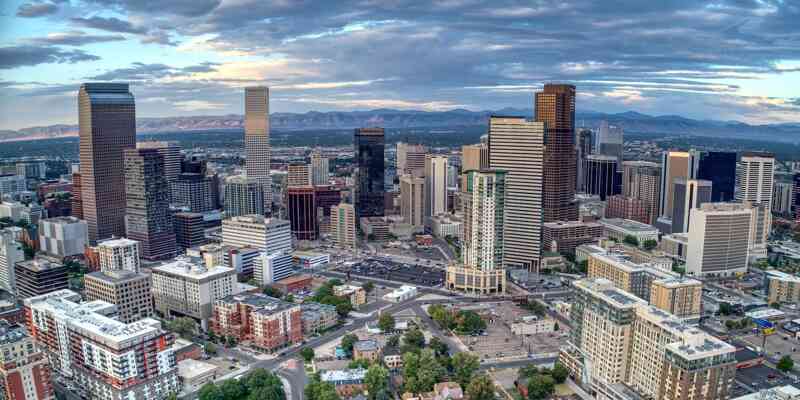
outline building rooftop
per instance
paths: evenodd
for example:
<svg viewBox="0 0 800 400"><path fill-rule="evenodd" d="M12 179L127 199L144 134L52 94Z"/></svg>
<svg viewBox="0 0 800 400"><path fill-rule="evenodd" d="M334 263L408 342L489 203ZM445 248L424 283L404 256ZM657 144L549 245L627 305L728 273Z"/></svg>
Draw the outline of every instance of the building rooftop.
<svg viewBox="0 0 800 400"><path fill-rule="evenodd" d="M85 223L85 221L72 216L60 216L39 220L45 222L61 224L68 224Z"/></svg>
<svg viewBox="0 0 800 400"><path fill-rule="evenodd" d="M698 281L698 280L686 277L676 276L678 277L671 277L660 279L653 282L657 282L663 286L670 288L684 287L691 286L701 286L702 282Z"/></svg>
<svg viewBox="0 0 800 400"><path fill-rule="evenodd" d="M751 207L745 204L737 203L713 202L705 203L700 205L699 209L706 212L750 212Z"/></svg>
<svg viewBox="0 0 800 400"><path fill-rule="evenodd" d="M93 272L86 275L86 277L103 281L107 283L115 284L142 279L149 279L148 275L142 273L138 273L126 270L109 270L107 271Z"/></svg>
<svg viewBox="0 0 800 400"><path fill-rule="evenodd" d="M124 247L133 246L139 242L129 239L125 238L116 238L114 239L110 239L99 241L97 245L99 247L106 247L111 248L120 247Z"/></svg>
<svg viewBox="0 0 800 400"><path fill-rule="evenodd" d="M211 373L217 369L218 367L212 364L189 358L178 363L178 375L185 379L190 380L199 376L202 376Z"/></svg>
<svg viewBox="0 0 800 400"><path fill-rule="evenodd" d="M193 279L200 279L226 275L232 272L235 273L235 269L220 266L216 266L209 268L206 267L202 260L185 257L178 257L171 262L152 268L153 273L158 272L170 274Z"/></svg>
<svg viewBox="0 0 800 400"><path fill-rule="evenodd" d="M598 222L606 226L615 227L629 231L642 232L658 232L657 228L651 225L645 224L637 221L619 218L605 218L607 219L602 219Z"/></svg>
<svg viewBox="0 0 800 400"><path fill-rule="evenodd" d="M572 282L574 286L593 293L605 301L617 307L632 308L638 304L646 304L645 301L633 295L615 287L612 281L604 278L589 278Z"/></svg>
<svg viewBox="0 0 800 400"><path fill-rule="evenodd" d="M731 400L796 400L800 398L800 388L790 385L768 388L757 392L734 398Z"/></svg>
<svg viewBox="0 0 800 400"><path fill-rule="evenodd" d="M309 251L293 251L291 255L295 257L306 258L325 257L330 256L326 253L317 252Z"/></svg>
<svg viewBox="0 0 800 400"><path fill-rule="evenodd" d="M65 268L63 264L54 260L44 257L38 256L32 260L22 261L17 263L17 266L22 267L28 270L37 272L41 272L49 270L61 268Z"/></svg>
<svg viewBox="0 0 800 400"><path fill-rule="evenodd" d="M225 297L217 301L217 303L224 304L244 304L253 307L256 313L270 314L281 311L290 309L298 306L295 304L259 293L243 293Z"/></svg>
<svg viewBox="0 0 800 400"><path fill-rule="evenodd" d="M669 352L678 355L687 360L693 360L722 355L730 354L730 361L735 361L735 347L705 332L701 332L684 337L679 341L672 343L666 345L665 349Z"/></svg>
<svg viewBox="0 0 800 400"><path fill-rule="evenodd" d="M779 279L784 281L788 281L800 283L800 277L776 270L769 270L764 272L771 278Z"/></svg>
<svg viewBox="0 0 800 400"><path fill-rule="evenodd" d="M379 348L378 343L374 340L369 339L367 340L360 340L354 343L353 346L354 350L361 351L377 351Z"/></svg>
<svg viewBox="0 0 800 400"><path fill-rule="evenodd" d="M300 274L302 275L296 275L285 278L276 282L278 284L287 285L302 282L308 280L313 279L310 275L304 274Z"/></svg>
<svg viewBox="0 0 800 400"><path fill-rule="evenodd" d="M363 380L366 374L367 369L359 368L357 369L337 370L333 370L323 371L320 376L320 379L324 382L352 381Z"/></svg>
<svg viewBox="0 0 800 400"><path fill-rule="evenodd" d="M28 336L26 330L23 326L10 324L7 320L0 320L0 345L18 342Z"/></svg>
<svg viewBox="0 0 800 400"><path fill-rule="evenodd" d="M544 226L550 228L565 227L563 228L578 227L599 227L603 226L602 224L595 222L571 221L558 221L554 222L545 223Z"/></svg>

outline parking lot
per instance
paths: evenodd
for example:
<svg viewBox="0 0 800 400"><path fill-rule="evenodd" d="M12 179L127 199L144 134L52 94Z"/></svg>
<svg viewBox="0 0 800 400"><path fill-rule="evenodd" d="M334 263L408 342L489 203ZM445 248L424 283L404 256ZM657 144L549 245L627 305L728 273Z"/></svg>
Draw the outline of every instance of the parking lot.
<svg viewBox="0 0 800 400"><path fill-rule="evenodd" d="M786 377L778 371L763 365L759 365L748 368L745 368L737 370L735 379L749 389L756 391L769 388L793 384L792 380Z"/></svg>
<svg viewBox="0 0 800 400"><path fill-rule="evenodd" d="M337 269L341 272L349 272L353 275L401 282L417 286L433 287L442 286L445 276L444 270L433 267L422 266L407 264L391 261L384 259L370 258L349 266L342 266Z"/></svg>
<svg viewBox="0 0 800 400"><path fill-rule="evenodd" d="M800 343L797 339L789 337L785 332L778 330L776 334L767 336L766 346L766 350L770 358L779 358L785 355L791 355L796 364L800 364ZM751 334L737 338L756 348L760 348L763 342L762 335Z"/></svg>

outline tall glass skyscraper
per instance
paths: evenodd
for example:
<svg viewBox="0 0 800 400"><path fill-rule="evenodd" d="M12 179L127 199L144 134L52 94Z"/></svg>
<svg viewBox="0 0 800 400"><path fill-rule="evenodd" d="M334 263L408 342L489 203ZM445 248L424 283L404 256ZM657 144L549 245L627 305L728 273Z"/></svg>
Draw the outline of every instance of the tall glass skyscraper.
<svg viewBox="0 0 800 400"><path fill-rule="evenodd" d="M144 259L153 260L162 260L172 258L176 255L176 240L174 229L173 217L170 209L170 187L165 173L166 169L163 154L156 148L144 148L140 149L127 149L124 154L126 199L126 210L125 221L127 238L141 242L141 254Z"/></svg>
<svg viewBox="0 0 800 400"><path fill-rule="evenodd" d="M269 107L269 89L265 87L247 87L245 91L245 139L246 167L247 177L253 179L263 186L263 213L267 215L271 214L272 204L272 182L270 174L271 151L270 142Z"/></svg>
<svg viewBox="0 0 800 400"><path fill-rule="evenodd" d="M357 218L376 216L384 216L384 199L385 195L384 176L384 128L359 128L354 131L354 145L356 172L356 184L355 205Z"/></svg>
<svg viewBox="0 0 800 400"><path fill-rule="evenodd" d="M713 183L711 197L711 202L728 202L734 200L734 191L736 184L736 173L737 153L733 152L725 152L710 151L700 153L698 168L696 175L697 179L709 180Z"/></svg>

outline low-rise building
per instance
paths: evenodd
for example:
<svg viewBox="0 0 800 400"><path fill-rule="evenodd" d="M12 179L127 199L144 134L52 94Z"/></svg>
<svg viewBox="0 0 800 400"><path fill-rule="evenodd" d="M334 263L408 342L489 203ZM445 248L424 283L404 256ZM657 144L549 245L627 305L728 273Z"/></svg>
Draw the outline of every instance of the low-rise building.
<svg viewBox="0 0 800 400"><path fill-rule="evenodd" d="M290 254L280 253L274 253L270 254L263 251L255 260L254 272L253 276L257 284L261 286L271 285L278 281L289 278L295 273L293 268L292 257Z"/></svg>
<svg viewBox="0 0 800 400"><path fill-rule="evenodd" d="M286 294L293 293L295 294L303 292L307 292L311 290L313 281L313 277L310 275L301 274L288 277L275 282L272 286Z"/></svg>
<svg viewBox="0 0 800 400"><path fill-rule="evenodd" d="M686 261L688 246L688 233L677 233L663 236L662 237L659 243L658 249L671 258L685 262Z"/></svg>
<svg viewBox="0 0 800 400"><path fill-rule="evenodd" d="M385 217L361 217L359 222L362 231L366 237L370 240L382 241L387 239L389 234L389 224Z"/></svg>
<svg viewBox="0 0 800 400"><path fill-rule="evenodd" d="M380 348L376 340L367 339L369 340L359 340L353 344L353 360L366 360L372 363L376 361L380 358L381 354Z"/></svg>
<svg viewBox="0 0 800 400"><path fill-rule="evenodd" d="M269 352L278 350L300 342L303 338L302 325L302 313L300 305L288 302L261 294L249 294L244 294L229 296L215 301L213 309L211 328L217 336L232 336L239 342L245 342L256 348Z"/></svg>
<svg viewBox="0 0 800 400"><path fill-rule="evenodd" d="M66 216L39 220L38 231L40 250L49 255L62 258L83 255L88 242L88 228L86 222L77 218Z"/></svg>
<svg viewBox="0 0 800 400"><path fill-rule="evenodd" d="M334 296L345 298L348 298L353 308L358 309L361 305L366 304L366 292L363 287L351 285L341 285L333 287L333 292Z"/></svg>
<svg viewBox="0 0 800 400"><path fill-rule="evenodd" d="M733 398L731 400L800 400L800 389L791 385L785 385L776 387L766 388L756 392Z"/></svg>
<svg viewBox="0 0 800 400"><path fill-rule="evenodd" d="M565 254L574 254L577 246L596 242L603 234L604 230L604 226L595 222L570 221L570 222L558 221L543 224L542 232L543 242L543 250Z"/></svg>
<svg viewBox="0 0 800 400"><path fill-rule="evenodd" d="M605 236L621 242L628 236L635 237L641 246L645 241L652 240L658 241L659 233L657 227L632 220L617 218L607 218L599 221L604 227Z"/></svg>
<svg viewBox="0 0 800 400"><path fill-rule="evenodd" d="M383 296L383 298L388 301L396 303L402 302L410 299L416 296L418 292L416 287L407 285L404 285L399 288L395 289L391 292Z"/></svg>
<svg viewBox="0 0 800 400"><path fill-rule="evenodd" d="M397 371L403 367L403 358L398 348L391 346L393 347L385 347L383 350L383 360L385 367L391 371Z"/></svg>
<svg viewBox="0 0 800 400"><path fill-rule="evenodd" d="M301 304L302 331L304 335L316 334L324 331L336 325L338 321L338 314L335 307L330 305L311 302Z"/></svg>
<svg viewBox="0 0 800 400"><path fill-rule="evenodd" d="M555 330L556 320L549 318L538 318L534 316L530 317L525 317L518 321L511 324L511 330L514 335L531 335L545 333L550 333Z"/></svg>
<svg viewBox="0 0 800 400"><path fill-rule="evenodd" d="M457 215L449 214L440 214L431 218L430 222L432 235L442 239L450 236L455 237L461 240L463 236L463 219Z"/></svg>
<svg viewBox="0 0 800 400"><path fill-rule="evenodd" d="M178 375L184 385L195 388L199 388L205 384L213 382L216 379L218 367L216 365L201 361L192 359L187 359L177 363Z"/></svg>
<svg viewBox="0 0 800 400"><path fill-rule="evenodd" d="M334 370L323 371L320 375L321 381L330 383L334 385L338 394L343 397L349 397L356 393L360 393L364 388L364 381L367 370L359 367L358 369Z"/></svg>
<svg viewBox="0 0 800 400"><path fill-rule="evenodd" d="M330 255L326 253L313 252L305 251L296 251L292 253L292 257L295 264L296 265L302 268L313 268L322 267L326 265L330 262Z"/></svg>
<svg viewBox="0 0 800 400"><path fill-rule="evenodd" d="M57 291L68 287L68 268L56 260L51 258L39 256L31 260L18 262L15 267L16 287L16 294L19 299L23 299Z"/></svg>
<svg viewBox="0 0 800 400"><path fill-rule="evenodd" d="M99 242L96 248L98 254L100 265L100 269L104 271L111 270L127 270L133 272L139 272L140 266L140 246L139 242L125 238L118 238L114 239L110 239Z"/></svg>

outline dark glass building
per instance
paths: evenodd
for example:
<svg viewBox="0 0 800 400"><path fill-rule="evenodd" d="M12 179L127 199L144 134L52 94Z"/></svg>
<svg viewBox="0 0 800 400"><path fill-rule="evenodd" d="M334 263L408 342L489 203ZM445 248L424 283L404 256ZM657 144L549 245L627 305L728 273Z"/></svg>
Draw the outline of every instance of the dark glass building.
<svg viewBox="0 0 800 400"><path fill-rule="evenodd" d="M621 182L622 174L617 171L618 160L615 156L598 155L597 154L587 156L583 164L584 179L586 187L586 194L598 195L604 202L608 196L616 195L621 193Z"/></svg>
<svg viewBox="0 0 800 400"><path fill-rule="evenodd" d="M711 197L711 202L726 202L733 201L734 197L734 189L736 185L736 172L737 154L734 152L722 152L711 151L700 153L696 176L697 179L707 180L713 182Z"/></svg>
<svg viewBox="0 0 800 400"><path fill-rule="evenodd" d="M314 186L291 186L287 188L286 196L287 212L291 227L292 234L299 240L312 240L316 239L317 225L317 219L315 201L315 193Z"/></svg>
<svg viewBox="0 0 800 400"><path fill-rule="evenodd" d="M149 260L161 260L173 258L176 253L176 242L173 218L170 208L170 187L165 174L165 164L163 155L156 149L129 149L125 151L124 167L125 173L126 212L125 219L127 238L141 242L140 249L142 258Z"/></svg>
<svg viewBox="0 0 800 400"><path fill-rule="evenodd" d="M360 128L355 130L354 137L354 144L356 175L355 190L355 206L357 218L363 217L384 216L385 171L384 160L384 128Z"/></svg>

